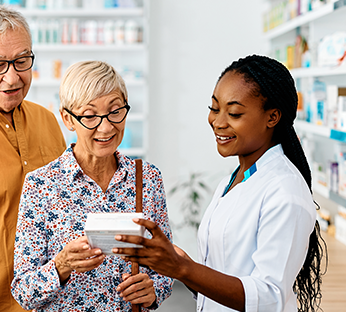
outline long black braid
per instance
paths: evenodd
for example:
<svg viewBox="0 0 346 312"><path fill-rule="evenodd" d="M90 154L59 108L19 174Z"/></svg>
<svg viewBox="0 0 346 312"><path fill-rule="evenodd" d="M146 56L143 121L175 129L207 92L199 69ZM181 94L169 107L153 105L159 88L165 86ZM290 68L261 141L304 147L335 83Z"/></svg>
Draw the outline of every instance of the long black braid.
<svg viewBox="0 0 346 312"><path fill-rule="evenodd" d="M228 72L234 72L243 75L245 81L254 85L254 90L257 94L261 94L265 97L264 110L278 108L281 112L281 118L274 131L274 140L282 145L283 150L285 154L301 173L310 189L312 194L311 183L311 172L303 150L293 126L296 115L298 100L297 93L293 79L286 67L279 62L266 56L251 55L234 62L222 72L219 80ZM298 312L314 311L318 311L321 300L321 285L322 281L321 262L324 250L327 252L326 244L321 236L318 222L316 222L315 227L310 236L308 252L302 268L296 278L293 289L296 293L299 304Z"/></svg>

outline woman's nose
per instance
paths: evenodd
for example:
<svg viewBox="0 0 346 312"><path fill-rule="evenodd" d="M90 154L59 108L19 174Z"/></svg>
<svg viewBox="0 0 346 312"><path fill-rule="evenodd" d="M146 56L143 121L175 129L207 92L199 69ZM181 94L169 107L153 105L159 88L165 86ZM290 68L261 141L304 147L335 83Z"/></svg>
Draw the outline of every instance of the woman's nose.
<svg viewBox="0 0 346 312"><path fill-rule="evenodd" d="M227 128L229 126L228 121L227 114L222 113L218 113L220 114L215 115L215 117L212 123L213 127L216 128Z"/></svg>
<svg viewBox="0 0 346 312"><path fill-rule="evenodd" d="M98 131L101 132L108 132L113 129L113 124L110 122L109 121L107 118L103 118L103 120L102 120L100 125L97 128Z"/></svg>

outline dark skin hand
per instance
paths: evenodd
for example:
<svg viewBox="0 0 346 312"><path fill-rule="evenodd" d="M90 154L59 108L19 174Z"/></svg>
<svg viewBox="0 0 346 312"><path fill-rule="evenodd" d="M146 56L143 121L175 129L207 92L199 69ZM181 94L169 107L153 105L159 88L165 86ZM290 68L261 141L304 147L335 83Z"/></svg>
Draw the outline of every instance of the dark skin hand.
<svg viewBox="0 0 346 312"><path fill-rule="evenodd" d="M144 248L114 248L113 252L117 254L126 254L129 256L121 256L126 261L135 261L144 266L148 266L153 270L161 274L180 280L188 287L196 292L200 293L221 304L239 311L245 311L245 296L244 289L241 282L238 278L221 273L201 264L195 262L182 250L178 247L174 246L155 223L144 219L133 219L134 222L147 228L152 235L152 239L147 239L141 236L117 235L115 239L121 241L142 245Z"/></svg>

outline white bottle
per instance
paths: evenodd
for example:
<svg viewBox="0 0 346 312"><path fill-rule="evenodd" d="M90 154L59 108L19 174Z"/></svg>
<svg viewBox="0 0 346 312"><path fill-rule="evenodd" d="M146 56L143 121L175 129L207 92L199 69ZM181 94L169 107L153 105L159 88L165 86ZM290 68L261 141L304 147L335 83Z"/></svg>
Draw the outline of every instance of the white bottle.
<svg viewBox="0 0 346 312"><path fill-rule="evenodd" d="M35 44L39 43L39 38L38 23L36 19L31 19L33 20L28 20L28 23L30 28L32 39L32 43Z"/></svg>
<svg viewBox="0 0 346 312"><path fill-rule="evenodd" d="M122 20L117 20L114 25L114 39L115 43L120 45L124 44L124 21Z"/></svg>
<svg viewBox="0 0 346 312"><path fill-rule="evenodd" d="M49 10L51 10L55 8L55 2L57 1L51 0L46 0L46 8Z"/></svg>
<svg viewBox="0 0 346 312"><path fill-rule="evenodd" d="M63 19L62 24L61 43L62 42L64 44L69 44L70 40L69 31L69 23L67 19Z"/></svg>
<svg viewBox="0 0 346 312"><path fill-rule="evenodd" d="M38 42L42 44L46 44L47 42L47 24L46 20L40 19L38 22Z"/></svg>
<svg viewBox="0 0 346 312"><path fill-rule="evenodd" d="M46 0L37 0L36 3L38 8L41 9L46 9Z"/></svg>
<svg viewBox="0 0 346 312"><path fill-rule="evenodd" d="M71 43L74 44L78 44L80 40L79 37L79 26L78 21L77 19L73 19L71 22Z"/></svg>
<svg viewBox="0 0 346 312"><path fill-rule="evenodd" d="M128 20L125 24L124 30L125 38L125 42L129 44L133 44L137 42L138 42L138 26L135 20Z"/></svg>
<svg viewBox="0 0 346 312"><path fill-rule="evenodd" d="M97 42L97 22L93 20L87 20L85 24L85 35L86 43L88 44L95 45Z"/></svg>
<svg viewBox="0 0 346 312"><path fill-rule="evenodd" d="M26 0L25 5L27 9L33 9L37 8L37 5L36 0Z"/></svg>
<svg viewBox="0 0 346 312"><path fill-rule="evenodd" d="M97 44L104 44L105 41L104 36L104 22L102 21L98 21L97 24Z"/></svg>
<svg viewBox="0 0 346 312"><path fill-rule="evenodd" d="M112 44L114 41L114 30L113 28L114 24L112 20L106 20L104 24L104 43L107 44Z"/></svg>

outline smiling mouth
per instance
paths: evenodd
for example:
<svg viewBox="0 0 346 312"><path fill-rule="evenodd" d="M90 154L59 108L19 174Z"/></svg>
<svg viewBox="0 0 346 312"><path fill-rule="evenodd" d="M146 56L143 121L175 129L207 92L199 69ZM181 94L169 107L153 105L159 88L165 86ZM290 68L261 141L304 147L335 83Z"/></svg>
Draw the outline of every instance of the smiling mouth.
<svg viewBox="0 0 346 312"><path fill-rule="evenodd" d="M96 138L93 140L97 141L102 142L107 142L111 140L113 138L114 138L115 135L112 136L108 138L102 139L101 138L97 139Z"/></svg>
<svg viewBox="0 0 346 312"><path fill-rule="evenodd" d="M18 91L19 90L21 89L20 88L9 90L7 90L1 91L7 94L10 94Z"/></svg>
<svg viewBox="0 0 346 312"><path fill-rule="evenodd" d="M220 136L216 135L216 138L222 141L230 140L231 139L236 138L236 136L228 137Z"/></svg>

